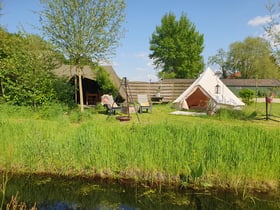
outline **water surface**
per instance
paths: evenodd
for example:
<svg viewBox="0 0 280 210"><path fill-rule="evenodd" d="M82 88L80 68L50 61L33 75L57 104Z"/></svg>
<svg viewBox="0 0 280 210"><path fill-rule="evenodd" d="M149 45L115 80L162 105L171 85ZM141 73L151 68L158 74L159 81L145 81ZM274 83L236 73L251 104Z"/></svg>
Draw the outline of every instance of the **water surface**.
<svg viewBox="0 0 280 210"><path fill-rule="evenodd" d="M254 195L250 195L245 192L241 195L237 195L229 192L215 190L209 191L196 192L189 190L181 190L153 189L135 184L124 184L103 180L91 180L79 178L74 179L45 176L13 176L8 183L6 200L10 199L12 195L18 194L20 201L24 201L30 209L36 202L36 208L44 210L51 209L62 210L91 209L100 210L111 209L134 210L144 209L171 210L191 210L196 209L219 210L230 209L228 210L245 209L259 210L262 209L269 210L280 209L280 196Z"/></svg>

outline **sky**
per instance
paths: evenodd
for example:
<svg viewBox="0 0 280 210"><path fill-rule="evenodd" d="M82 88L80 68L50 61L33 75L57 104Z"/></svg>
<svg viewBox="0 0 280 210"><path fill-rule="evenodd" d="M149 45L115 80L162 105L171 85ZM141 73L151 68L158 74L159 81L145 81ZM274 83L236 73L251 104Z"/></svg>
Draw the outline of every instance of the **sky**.
<svg viewBox="0 0 280 210"><path fill-rule="evenodd" d="M126 31L124 38L120 40L120 45L116 51L116 55L112 58L111 63L117 74L121 78L126 77L131 81L158 81L157 75L157 71L152 64L152 60L149 59L150 49L149 51L151 37L157 26L161 26L161 20L164 15L170 12L174 13L179 20L183 12L194 25L199 33L204 35L204 50L202 54L207 68L208 57L216 54L218 50L222 48L227 51L231 43L242 41L249 36L252 37L260 37L264 32L263 27L268 15L267 5L270 0L171 0L127 0L125 29ZM40 11L40 0L2 0L2 15L0 18L0 24L11 33L15 33L22 29L29 33L37 34L40 32L33 27L38 25L39 16L34 11Z"/></svg>

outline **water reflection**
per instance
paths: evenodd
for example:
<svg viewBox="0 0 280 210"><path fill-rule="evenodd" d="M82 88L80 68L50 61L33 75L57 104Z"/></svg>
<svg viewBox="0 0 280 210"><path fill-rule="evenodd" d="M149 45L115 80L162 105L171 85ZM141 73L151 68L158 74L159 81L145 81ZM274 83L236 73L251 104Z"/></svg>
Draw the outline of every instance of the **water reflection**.
<svg viewBox="0 0 280 210"><path fill-rule="evenodd" d="M8 182L7 195L7 200L17 193L18 193L20 200L26 202L29 208L33 206L35 202L38 209L47 210L51 209L62 210L90 209L99 210L113 209L124 210L154 209L161 210L209 210L213 209L218 210L222 210L227 209L231 210L242 209L250 209L255 210L264 209L269 210L280 209L280 197L275 197L272 199L268 198L238 197L233 194L214 191L208 192L196 193L189 191L180 192L164 190L159 191L157 190L141 187L137 185L132 186L106 182L107 181L91 181L83 179L70 179L54 178L42 176L41 177L31 176L14 177Z"/></svg>

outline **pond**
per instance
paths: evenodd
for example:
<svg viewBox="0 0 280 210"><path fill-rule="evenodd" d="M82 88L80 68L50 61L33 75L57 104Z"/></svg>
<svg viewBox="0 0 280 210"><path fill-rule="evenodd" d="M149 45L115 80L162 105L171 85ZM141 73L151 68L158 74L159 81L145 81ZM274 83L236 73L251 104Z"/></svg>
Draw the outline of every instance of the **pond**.
<svg viewBox="0 0 280 210"><path fill-rule="evenodd" d="M81 178L64 178L48 176L35 176L13 176L8 182L6 194L6 202L10 201L12 195L18 194L18 200L26 202L29 210L36 202L37 209L47 210L48 209L64 210L93 209L98 210L113 209L124 210L155 209L166 210L195 209L199 210L205 209L209 210L214 209L216 210L221 209L252 209L256 210L263 209L267 210L280 209L280 196L254 195L245 194L238 196L234 193L216 190L208 191L196 192L189 190L151 189L140 184L124 183L118 183L107 180L92 180Z"/></svg>

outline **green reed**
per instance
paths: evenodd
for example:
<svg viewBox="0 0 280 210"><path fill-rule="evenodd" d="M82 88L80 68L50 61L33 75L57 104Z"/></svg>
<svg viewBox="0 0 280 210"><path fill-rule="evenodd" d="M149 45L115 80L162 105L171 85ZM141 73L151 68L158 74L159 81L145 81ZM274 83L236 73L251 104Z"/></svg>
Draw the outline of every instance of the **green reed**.
<svg viewBox="0 0 280 210"><path fill-rule="evenodd" d="M1 169L9 161L13 170L17 172L39 172L69 175L93 175L99 172L110 177L127 175L137 179L150 178L159 173L163 173L168 176L177 176L182 173L187 175L191 173L191 168L202 164L204 178L218 177L224 181L233 182L237 180L279 180L280 176L280 131L278 126L264 126L257 123L239 120L224 120L220 118L175 116L160 112L160 107L153 109L154 114L144 114L140 115L141 123L137 122L135 114L130 122L120 123L113 117L109 118L102 114L86 114L86 121L73 122L70 116L62 115L56 119L37 119L31 111L23 117L5 115L0 117L0 129L1 137L0 146L1 150L0 157L0 165Z"/></svg>

